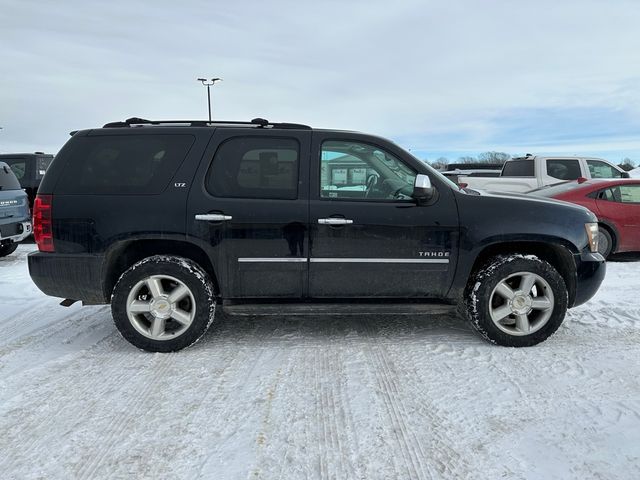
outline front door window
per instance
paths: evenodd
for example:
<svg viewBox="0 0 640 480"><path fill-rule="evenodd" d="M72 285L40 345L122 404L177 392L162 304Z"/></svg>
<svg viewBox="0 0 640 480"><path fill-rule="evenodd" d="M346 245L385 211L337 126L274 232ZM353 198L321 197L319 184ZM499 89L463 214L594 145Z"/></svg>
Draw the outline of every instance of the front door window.
<svg viewBox="0 0 640 480"><path fill-rule="evenodd" d="M321 151L320 174L320 198L351 200L386 201L410 200L416 175L416 172L393 155L374 146L365 143L346 141L325 141L322 145Z"/></svg>

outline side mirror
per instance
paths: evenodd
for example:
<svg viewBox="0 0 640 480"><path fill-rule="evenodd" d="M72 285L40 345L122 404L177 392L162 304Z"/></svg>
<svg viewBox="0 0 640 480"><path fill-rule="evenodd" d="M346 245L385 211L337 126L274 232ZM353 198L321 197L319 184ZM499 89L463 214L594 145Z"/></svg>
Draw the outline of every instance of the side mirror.
<svg viewBox="0 0 640 480"><path fill-rule="evenodd" d="M413 192L412 197L418 201L422 203L427 202L433 198L435 192L430 180L429 176L422 174L418 174L415 179Z"/></svg>
<svg viewBox="0 0 640 480"><path fill-rule="evenodd" d="M630 174L626 171L624 172L622 172L622 178L630 178Z"/></svg>

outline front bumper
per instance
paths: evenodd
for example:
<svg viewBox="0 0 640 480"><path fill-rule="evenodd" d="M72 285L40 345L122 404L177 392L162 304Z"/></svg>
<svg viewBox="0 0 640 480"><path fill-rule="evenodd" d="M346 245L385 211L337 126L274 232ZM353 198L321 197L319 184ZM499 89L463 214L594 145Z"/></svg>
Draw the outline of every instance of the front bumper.
<svg viewBox="0 0 640 480"><path fill-rule="evenodd" d="M23 240L27 237L32 234L32 224L28 221L22 221L7 225L3 225L0 229L0 242L5 243L5 242L10 243L19 242ZM3 237L3 230L12 232Z"/></svg>
<svg viewBox="0 0 640 480"><path fill-rule="evenodd" d="M604 279L606 272L606 265L604 257L599 253L584 252L574 256L576 267L576 289L574 303L569 307L574 307L583 304L589 300L595 295Z"/></svg>

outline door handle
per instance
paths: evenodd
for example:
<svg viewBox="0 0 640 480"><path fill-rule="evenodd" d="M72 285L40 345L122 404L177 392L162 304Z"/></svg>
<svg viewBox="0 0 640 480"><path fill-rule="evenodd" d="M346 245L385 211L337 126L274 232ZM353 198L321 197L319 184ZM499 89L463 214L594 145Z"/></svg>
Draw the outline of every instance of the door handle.
<svg viewBox="0 0 640 480"><path fill-rule="evenodd" d="M196 214L195 217L196 220L207 221L228 221L232 219L232 216L228 215L220 214Z"/></svg>
<svg viewBox="0 0 640 480"><path fill-rule="evenodd" d="M349 219L333 217L328 217L330 218L324 218L318 219L318 224L327 225L344 225L353 224L353 220Z"/></svg>

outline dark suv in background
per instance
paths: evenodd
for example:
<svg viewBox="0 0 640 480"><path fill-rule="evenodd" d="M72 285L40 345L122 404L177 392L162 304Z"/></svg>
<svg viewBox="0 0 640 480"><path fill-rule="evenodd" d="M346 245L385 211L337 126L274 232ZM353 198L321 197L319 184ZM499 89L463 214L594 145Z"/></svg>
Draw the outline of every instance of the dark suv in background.
<svg viewBox="0 0 640 480"><path fill-rule="evenodd" d="M40 251L28 255L30 276L45 294L65 298L65 306L79 300L86 304L110 303L117 328L134 345L150 351L174 351L198 341L213 321L216 304L229 314L452 313L458 308L484 338L503 346L530 346L545 340L560 326L567 308L582 304L595 294L605 274L604 258L597 252L598 229L595 216L585 208L549 200L510 194L500 195L465 191L398 146L382 138L356 132L316 129L297 124L271 123L259 118L249 122L151 121L136 118L74 133L47 171L34 206L34 233Z"/></svg>
<svg viewBox="0 0 640 480"><path fill-rule="evenodd" d="M27 193L29 204L29 208L32 209L36 194L41 181L45 173L53 159L53 155L39 152L33 153L0 154L0 161L6 163L12 169L18 180L22 188Z"/></svg>
<svg viewBox="0 0 640 480"><path fill-rule="evenodd" d="M0 257L6 256L14 252L17 248L19 242L31 234L31 228L30 213L28 204L27 195L21 187L15 175L9 166L0 160Z"/></svg>

